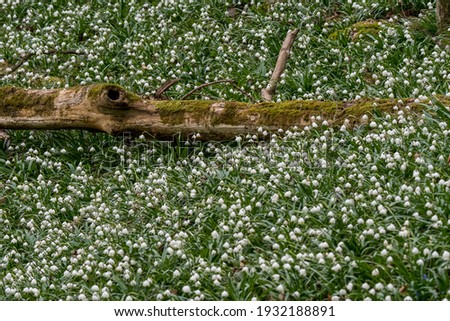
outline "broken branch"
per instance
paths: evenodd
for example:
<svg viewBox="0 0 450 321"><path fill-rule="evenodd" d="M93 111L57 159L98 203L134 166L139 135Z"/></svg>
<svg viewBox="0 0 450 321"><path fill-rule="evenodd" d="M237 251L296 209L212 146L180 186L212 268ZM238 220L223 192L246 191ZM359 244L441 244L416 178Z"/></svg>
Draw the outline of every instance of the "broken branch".
<svg viewBox="0 0 450 321"><path fill-rule="evenodd" d="M167 81L160 87L156 90L154 97L156 99L167 99L167 97L163 96L164 92L166 91L176 83L179 81L179 78L174 78L176 79L171 79Z"/></svg>
<svg viewBox="0 0 450 321"><path fill-rule="evenodd" d="M248 101L254 102L254 100L251 95L246 92L243 90L238 86L236 84L234 80L230 80L226 79L228 80L219 80L203 84L195 88L180 98L180 100L184 100L195 93L196 92L207 86L208 86L221 83L228 83L234 88L240 92L250 100Z"/></svg>
<svg viewBox="0 0 450 321"><path fill-rule="evenodd" d="M227 80L219 80L202 84L202 85L196 87L192 90L180 98L180 100L187 100L185 99L191 96L195 93L201 90L202 88L216 84L223 83L235 83L233 82L235 81L226 79Z"/></svg>
<svg viewBox="0 0 450 321"><path fill-rule="evenodd" d="M285 69L287 60L290 54L290 50L297 35L300 29L295 29L288 32L280 50L276 64L270 80L266 88L263 88L261 92L262 99L265 101L271 101L274 93L276 89L282 75Z"/></svg>

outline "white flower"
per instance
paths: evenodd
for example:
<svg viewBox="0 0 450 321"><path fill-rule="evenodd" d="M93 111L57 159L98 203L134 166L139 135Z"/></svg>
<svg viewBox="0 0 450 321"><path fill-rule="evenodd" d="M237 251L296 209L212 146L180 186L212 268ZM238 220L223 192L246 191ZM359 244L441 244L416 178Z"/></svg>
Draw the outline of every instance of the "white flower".
<svg viewBox="0 0 450 321"><path fill-rule="evenodd" d="M395 231L396 228L394 224L390 224L386 229L389 231Z"/></svg>
<svg viewBox="0 0 450 321"><path fill-rule="evenodd" d="M353 287L353 283L351 282L347 284L346 287L349 292L352 291Z"/></svg>
<svg viewBox="0 0 450 321"><path fill-rule="evenodd" d="M223 291L221 294L222 299L223 298L227 298L229 295L227 291Z"/></svg>
<svg viewBox="0 0 450 321"><path fill-rule="evenodd" d="M279 195L278 194L274 194L271 196L271 200L273 203L277 203L279 199Z"/></svg>
<svg viewBox="0 0 450 321"><path fill-rule="evenodd" d="M337 264L335 265L331 268L334 272L337 272L341 270L341 265L339 264Z"/></svg>
<svg viewBox="0 0 450 321"><path fill-rule="evenodd" d="M324 249L329 248L329 246L327 242L323 242L319 244L319 248Z"/></svg>
<svg viewBox="0 0 450 321"><path fill-rule="evenodd" d="M187 286L183 286L182 291L182 292L186 293L190 293L191 292L191 288L190 287L186 285Z"/></svg>
<svg viewBox="0 0 450 321"><path fill-rule="evenodd" d="M283 293L284 293L285 290L282 284L280 284L276 289L278 292Z"/></svg>
<svg viewBox="0 0 450 321"><path fill-rule="evenodd" d="M446 251L444 251L442 255L442 258L447 261L449 261L450 259L450 252Z"/></svg>

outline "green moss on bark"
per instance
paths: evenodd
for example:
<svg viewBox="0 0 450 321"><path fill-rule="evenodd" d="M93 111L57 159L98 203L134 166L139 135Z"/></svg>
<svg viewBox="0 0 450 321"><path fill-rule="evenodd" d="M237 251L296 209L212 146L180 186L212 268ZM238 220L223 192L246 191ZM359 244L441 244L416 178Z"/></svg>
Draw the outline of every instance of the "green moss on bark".
<svg viewBox="0 0 450 321"><path fill-rule="evenodd" d="M188 118L198 124L209 124L214 127L223 124L236 126L249 124L254 125L287 127L309 123L312 116L320 116L325 119L340 123L346 118L359 118L365 114L369 115L378 112L393 112L398 103L398 99L379 99L375 100L361 100L349 102L333 101L303 101L265 102L252 105L247 103L216 101L162 101L154 102L164 124L179 125L184 123ZM412 99L404 99L403 101L414 109L420 109L419 105L414 103Z"/></svg>
<svg viewBox="0 0 450 321"><path fill-rule="evenodd" d="M260 119L259 123L271 126L281 126L298 125L304 122L308 122L311 116L322 116L327 119L336 117L334 116L342 111L342 103L333 101L316 101L312 100L310 101L289 101L273 103L275 102L266 102L255 105L248 110L252 113L259 114Z"/></svg>
<svg viewBox="0 0 450 321"><path fill-rule="evenodd" d="M160 115L162 122L167 124L174 125L178 125L184 123L185 119L186 113L189 113L189 116L193 118L195 122L200 123L204 123L209 113L209 106L215 102L213 101L197 101L193 100L177 101L173 101L167 100L165 101L155 101L154 103Z"/></svg>
<svg viewBox="0 0 450 321"><path fill-rule="evenodd" d="M209 124L213 125L226 124L237 124L240 120L237 114L239 109L247 106L247 103L223 101L212 101L190 100L184 100L182 101L155 101L154 103L160 115L162 122L171 125L178 125L185 122L186 117L188 117L198 124ZM219 106L224 109L220 113L214 112L212 106Z"/></svg>
<svg viewBox="0 0 450 321"><path fill-rule="evenodd" d="M382 29L382 26L380 26L379 21L373 20L367 20L365 21L361 21L354 24L346 28L338 30L330 34L328 38L332 40L337 40L340 36L349 37L354 41L358 39L367 35L377 36Z"/></svg>
<svg viewBox="0 0 450 321"><path fill-rule="evenodd" d="M228 101L226 102L222 102L221 108L221 112L216 112L212 115L211 124L214 126L222 124L227 125L236 125L244 124L248 118L241 114L240 111L248 107L247 103Z"/></svg>
<svg viewBox="0 0 450 321"><path fill-rule="evenodd" d="M119 92L121 92L125 95L125 99L128 103L132 103L136 101L142 100L142 98L135 94L128 91L124 88L121 86L114 84L94 84L89 87L88 94L87 94L89 99L93 100L97 100L103 92L110 90L115 90Z"/></svg>
<svg viewBox="0 0 450 321"><path fill-rule="evenodd" d="M7 86L3 87L0 87L0 110L7 115L14 116L21 110L27 109L34 112L35 115L42 115L40 116L48 115L50 111L54 106L54 101L59 92L55 91L46 92L42 93L38 91L31 91L21 88Z"/></svg>

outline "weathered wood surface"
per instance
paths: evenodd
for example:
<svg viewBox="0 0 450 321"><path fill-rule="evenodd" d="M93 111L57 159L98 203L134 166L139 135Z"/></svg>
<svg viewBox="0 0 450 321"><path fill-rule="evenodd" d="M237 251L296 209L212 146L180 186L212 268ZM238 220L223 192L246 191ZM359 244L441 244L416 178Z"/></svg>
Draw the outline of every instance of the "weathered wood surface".
<svg viewBox="0 0 450 321"><path fill-rule="evenodd" d="M360 123L362 114L369 114L375 110L391 112L395 106L402 108L408 104L414 109L413 100L405 100L400 104L398 100L358 101L349 102L333 101L304 101L266 102L253 104L249 103L230 101L178 100L166 100L160 101L144 99L114 84L96 84L87 86L80 86L64 89L35 90L12 87L0 87L0 129L88 129L114 134L126 132L139 133L147 133L157 139L161 139L181 134L184 138L190 134L199 133L201 140L228 140L240 134L255 133L261 127L268 130L287 129L294 126L303 126L310 125L312 116L321 116L323 120L327 120L331 124L340 124L347 118L351 124Z"/></svg>
<svg viewBox="0 0 450 321"><path fill-rule="evenodd" d="M278 84L285 69L286 65L288 59L290 54L291 48L298 33L300 29L295 29L290 31L289 31L284 41L280 50L276 64L270 80L267 87L262 89L261 94L264 101L272 101L273 94L276 90Z"/></svg>
<svg viewBox="0 0 450 321"><path fill-rule="evenodd" d="M438 28L439 33L447 33L448 35L448 28L450 28L450 0L437 0L436 3L436 13Z"/></svg>

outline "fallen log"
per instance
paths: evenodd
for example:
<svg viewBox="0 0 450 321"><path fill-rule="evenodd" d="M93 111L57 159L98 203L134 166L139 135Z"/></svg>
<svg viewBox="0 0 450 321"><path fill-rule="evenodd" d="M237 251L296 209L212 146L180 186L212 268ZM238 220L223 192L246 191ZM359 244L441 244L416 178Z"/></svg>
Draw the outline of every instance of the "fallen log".
<svg viewBox="0 0 450 321"><path fill-rule="evenodd" d="M310 125L312 116L318 116L332 124L341 124L347 118L351 124L361 123L361 115L369 114L375 110L391 112L395 105L402 109L407 103L413 108L419 106L410 99L400 103L395 99L371 100L361 100L349 102L335 101L297 101L250 103L231 101L189 100L164 100L160 101L144 99L117 85L109 84L96 84L62 89L35 90L12 87L0 87L0 129L85 129L105 132L111 134L118 134L126 132L136 133L146 133L157 139L164 139L178 135L185 137L195 133L200 134L199 140L227 140L241 134L254 133L261 127L269 131Z"/></svg>

